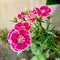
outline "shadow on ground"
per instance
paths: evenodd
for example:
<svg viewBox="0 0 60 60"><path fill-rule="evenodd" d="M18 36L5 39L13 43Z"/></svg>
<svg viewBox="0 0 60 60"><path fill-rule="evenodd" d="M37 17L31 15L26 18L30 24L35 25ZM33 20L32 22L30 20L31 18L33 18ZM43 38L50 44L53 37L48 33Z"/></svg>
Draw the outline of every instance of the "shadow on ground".
<svg viewBox="0 0 60 60"><path fill-rule="evenodd" d="M10 49L9 44L7 43L3 43L5 42L0 41L0 60L30 60L30 59L32 55L31 56L30 51L29 53L25 52L24 51L22 55L18 55Z"/></svg>

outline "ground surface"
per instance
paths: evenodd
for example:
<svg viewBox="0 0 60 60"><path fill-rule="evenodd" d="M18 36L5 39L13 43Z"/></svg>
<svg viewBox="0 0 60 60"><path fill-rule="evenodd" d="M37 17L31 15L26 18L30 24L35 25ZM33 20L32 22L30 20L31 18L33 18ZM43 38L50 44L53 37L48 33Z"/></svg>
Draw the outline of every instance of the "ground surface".
<svg viewBox="0 0 60 60"><path fill-rule="evenodd" d="M8 43L3 43L5 42L0 41L0 60L30 60L31 57L30 53L25 52L24 51L22 55L18 55L10 49L10 48Z"/></svg>

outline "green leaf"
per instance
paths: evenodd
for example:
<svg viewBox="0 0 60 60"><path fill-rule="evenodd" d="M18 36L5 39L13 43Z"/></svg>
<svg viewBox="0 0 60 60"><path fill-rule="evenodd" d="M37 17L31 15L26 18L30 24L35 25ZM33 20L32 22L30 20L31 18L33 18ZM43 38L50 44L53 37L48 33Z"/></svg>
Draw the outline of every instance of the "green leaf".
<svg viewBox="0 0 60 60"><path fill-rule="evenodd" d="M25 13L26 15L30 15L28 13L28 10L26 10Z"/></svg>
<svg viewBox="0 0 60 60"><path fill-rule="evenodd" d="M54 37L58 37L55 35L56 34L50 31L46 31L47 33L54 36Z"/></svg>
<svg viewBox="0 0 60 60"><path fill-rule="evenodd" d="M40 56L39 54L39 60L46 60L46 58L43 58L45 57L41 54Z"/></svg>
<svg viewBox="0 0 60 60"><path fill-rule="evenodd" d="M49 57L49 50L42 55L46 58L48 58Z"/></svg>
<svg viewBox="0 0 60 60"><path fill-rule="evenodd" d="M17 55L21 55L23 53L21 52L17 52Z"/></svg>
<svg viewBox="0 0 60 60"><path fill-rule="evenodd" d="M33 42L30 47L33 54L35 54L37 49L35 44Z"/></svg>
<svg viewBox="0 0 60 60"><path fill-rule="evenodd" d="M41 54L40 49L35 45L37 44L32 43L31 46L31 50L33 54L35 54L35 56L32 56L34 57L30 60L45 60L45 57Z"/></svg>
<svg viewBox="0 0 60 60"><path fill-rule="evenodd" d="M29 33L31 34L31 38L35 37L37 35L33 32Z"/></svg>
<svg viewBox="0 0 60 60"><path fill-rule="evenodd" d="M31 60L47 60L41 55L36 55L34 56L33 56Z"/></svg>
<svg viewBox="0 0 60 60"><path fill-rule="evenodd" d="M45 45L44 44L40 44L40 52L42 52L44 48Z"/></svg>
<svg viewBox="0 0 60 60"><path fill-rule="evenodd" d="M56 4L60 4L60 0L46 0L46 5L51 5Z"/></svg>
<svg viewBox="0 0 60 60"><path fill-rule="evenodd" d="M30 47L25 50L27 51L31 50L30 49Z"/></svg>
<svg viewBox="0 0 60 60"><path fill-rule="evenodd" d="M38 56L33 56L31 60L40 60Z"/></svg>
<svg viewBox="0 0 60 60"><path fill-rule="evenodd" d="M40 55L41 52L40 51L38 47L37 47L33 42L31 46L30 46L32 53L36 55Z"/></svg>
<svg viewBox="0 0 60 60"><path fill-rule="evenodd" d="M5 27L5 29L0 31L0 40L5 41L3 42L7 42L7 39L8 31Z"/></svg>
<svg viewBox="0 0 60 60"><path fill-rule="evenodd" d="M50 20L46 20L46 28L48 29L50 25Z"/></svg>
<svg viewBox="0 0 60 60"><path fill-rule="evenodd" d="M18 22L17 18L15 16L12 21L11 19L11 22L16 22L14 23Z"/></svg>
<svg viewBox="0 0 60 60"><path fill-rule="evenodd" d="M55 25L49 30L53 31L56 26Z"/></svg>
<svg viewBox="0 0 60 60"><path fill-rule="evenodd" d="M56 58L55 60L60 60L60 58Z"/></svg>
<svg viewBox="0 0 60 60"><path fill-rule="evenodd" d="M35 53L35 55L40 55L41 51L40 53L40 50L37 49Z"/></svg>

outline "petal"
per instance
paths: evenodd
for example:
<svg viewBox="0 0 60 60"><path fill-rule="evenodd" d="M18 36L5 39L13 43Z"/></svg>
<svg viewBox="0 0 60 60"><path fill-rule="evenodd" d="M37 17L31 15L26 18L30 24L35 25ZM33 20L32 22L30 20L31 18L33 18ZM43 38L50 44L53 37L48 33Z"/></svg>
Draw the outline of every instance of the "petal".
<svg viewBox="0 0 60 60"><path fill-rule="evenodd" d="M18 14L17 18L18 16L18 20L19 19L23 18L21 16L21 14Z"/></svg>
<svg viewBox="0 0 60 60"><path fill-rule="evenodd" d="M13 29L9 32L8 36L8 40L10 38L10 34L15 30Z"/></svg>
<svg viewBox="0 0 60 60"><path fill-rule="evenodd" d="M26 28L26 30L29 30L31 27L29 23L27 22L25 22L23 23Z"/></svg>
<svg viewBox="0 0 60 60"><path fill-rule="evenodd" d="M44 5L46 6L41 6L40 8L42 18L43 17L47 17L51 15L52 9L48 6ZM44 13L41 12L44 11Z"/></svg>
<svg viewBox="0 0 60 60"><path fill-rule="evenodd" d="M23 24L21 23L23 22L19 22L15 24L14 27L15 29L19 30Z"/></svg>
<svg viewBox="0 0 60 60"><path fill-rule="evenodd" d="M39 17L40 15L41 17L41 12L39 8L35 7L35 10Z"/></svg>
<svg viewBox="0 0 60 60"><path fill-rule="evenodd" d="M24 29L20 29L19 31L21 35L29 34L29 32L28 31Z"/></svg>
<svg viewBox="0 0 60 60"><path fill-rule="evenodd" d="M17 44L16 47L18 49L23 50L28 46L25 44Z"/></svg>
<svg viewBox="0 0 60 60"><path fill-rule="evenodd" d="M14 43L10 44L11 49L15 52L20 52L26 49L27 47L27 45L25 44L12 44Z"/></svg>
<svg viewBox="0 0 60 60"><path fill-rule="evenodd" d="M22 12L18 14L17 18L19 19L23 19L25 16L25 12Z"/></svg>
<svg viewBox="0 0 60 60"><path fill-rule="evenodd" d="M10 39L12 32L16 29L12 29L8 34L7 36L7 40L8 40L10 44L11 42L11 37Z"/></svg>
<svg viewBox="0 0 60 60"><path fill-rule="evenodd" d="M17 43L17 39L19 35L18 30L17 32L16 30L12 32L10 38L10 39L13 43Z"/></svg>

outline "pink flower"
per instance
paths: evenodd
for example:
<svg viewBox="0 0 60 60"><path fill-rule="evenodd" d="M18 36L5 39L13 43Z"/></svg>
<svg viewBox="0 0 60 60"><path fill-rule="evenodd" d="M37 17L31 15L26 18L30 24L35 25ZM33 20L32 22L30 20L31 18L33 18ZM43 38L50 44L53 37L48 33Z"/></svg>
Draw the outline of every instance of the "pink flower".
<svg viewBox="0 0 60 60"><path fill-rule="evenodd" d="M23 29L30 30L31 28L30 24L27 22L19 22L15 24L14 27L14 28L18 30Z"/></svg>
<svg viewBox="0 0 60 60"><path fill-rule="evenodd" d="M32 16L28 15L30 16L26 16L26 18L27 22L31 23L35 23L36 19Z"/></svg>
<svg viewBox="0 0 60 60"><path fill-rule="evenodd" d="M28 13L30 15L25 16L26 20L30 23L35 23L36 19L36 14L35 10L29 10Z"/></svg>
<svg viewBox="0 0 60 60"><path fill-rule="evenodd" d="M38 17L47 17L51 15L51 13L52 9L48 6L41 6L40 8L36 7L34 9Z"/></svg>
<svg viewBox="0 0 60 60"><path fill-rule="evenodd" d="M29 15L35 18L36 17L36 13L34 9L33 10L29 10L28 13Z"/></svg>
<svg viewBox="0 0 60 60"><path fill-rule="evenodd" d="M24 12L20 12L22 13L19 13L17 17L19 18L17 19L23 19L25 17L25 13Z"/></svg>
<svg viewBox="0 0 60 60"><path fill-rule="evenodd" d="M48 6L41 6L40 9L41 13L41 17L47 17L51 15L51 13L52 9Z"/></svg>
<svg viewBox="0 0 60 60"><path fill-rule="evenodd" d="M31 42L30 33L26 30L22 29L18 31L19 30L15 30L13 29L8 35L8 40L10 44L11 49L15 52L20 52L24 50L30 46Z"/></svg>
<svg viewBox="0 0 60 60"><path fill-rule="evenodd" d="M41 16L41 12L39 8L37 7L35 7L34 10L36 12L37 16L41 17L39 16Z"/></svg>

